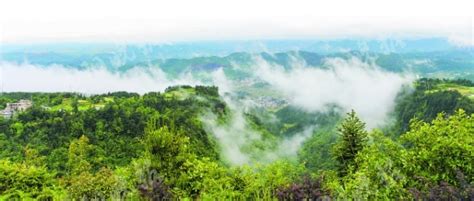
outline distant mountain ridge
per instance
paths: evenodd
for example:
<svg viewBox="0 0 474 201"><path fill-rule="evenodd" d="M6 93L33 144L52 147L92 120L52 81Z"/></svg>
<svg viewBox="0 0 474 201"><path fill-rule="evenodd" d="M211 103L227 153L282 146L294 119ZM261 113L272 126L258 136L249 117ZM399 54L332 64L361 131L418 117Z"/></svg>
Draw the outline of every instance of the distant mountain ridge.
<svg viewBox="0 0 474 201"><path fill-rule="evenodd" d="M303 45L303 41L294 41L272 46L273 42L266 42L269 51L261 51L255 52L255 48L240 48L248 51L237 51L231 52L233 46L238 46L238 42L218 43L199 43L139 46L129 45L114 49L106 45L96 45L89 48L82 46L73 48L69 51L65 50L67 46L61 47L44 47L44 51L40 51L36 46L30 48L26 47L20 48L4 47L1 54L0 61L47 66L56 64L80 70L94 68L105 68L113 72L125 72L132 68L139 67L153 68L158 67L170 77L175 77L187 72L196 73L213 71L220 68L224 68L231 78L242 78L247 74L240 69L233 68L233 66L247 67L255 64L255 58L260 58L267 62L280 65L287 69L291 68L296 60L312 67L320 67L326 58L345 58L356 57L364 61L372 61L386 70L396 72L410 71L428 77L446 77L474 79L474 50L467 48L458 48L450 46L447 42L439 39L407 41L405 42L389 41L383 44L379 40L379 48L374 40L356 43L350 40L333 41L325 43L334 47L341 47L337 50L320 49L325 44L321 41L309 41L304 48L295 51L290 48L292 43L296 47ZM203 53L191 56L193 51ZM221 53L213 53L212 47ZM240 42L244 44L251 44L251 42ZM382 50L385 44L387 51ZM221 51L225 49L229 51Z"/></svg>

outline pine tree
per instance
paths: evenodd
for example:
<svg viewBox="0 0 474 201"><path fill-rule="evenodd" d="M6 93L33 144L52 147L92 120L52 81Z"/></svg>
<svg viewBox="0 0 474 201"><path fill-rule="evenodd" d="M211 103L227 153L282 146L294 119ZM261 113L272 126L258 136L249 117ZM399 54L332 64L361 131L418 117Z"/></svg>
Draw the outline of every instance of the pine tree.
<svg viewBox="0 0 474 201"><path fill-rule="evenodd" d="M367 142L367 132L365 129L365 123L360 120L357 116L354 110L352 110L343 121L338 129L339 134L341 135L339 140L336 145L334 151L335 157L338 163L338 171L341 176L345 176L348 172L350 166L356 168L356 164L354 164L354 160L359 151L360 151L366 146Z"/></svg>

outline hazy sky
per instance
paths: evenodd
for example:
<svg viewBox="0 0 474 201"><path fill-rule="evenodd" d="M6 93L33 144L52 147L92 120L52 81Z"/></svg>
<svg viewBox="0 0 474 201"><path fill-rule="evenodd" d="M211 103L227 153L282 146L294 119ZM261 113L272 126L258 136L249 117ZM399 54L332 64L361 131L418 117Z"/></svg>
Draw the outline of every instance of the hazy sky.
<svg viewBox="0 0 474 201"><path fill-rule="evenodd" d="M199 40L269 39L296 38L387 37L445 37L457 43L472 45L473 31L473 6L470 0L454 0L446 2L434 1L371 1L367 0L357 1L327 1L323 3L315 1L261 1L241 0L237 1L211 0L186 1L182 0L154 1L128 1L106 0L102 1L86 0L79 1L49 0L37 1L14 0L0 2L0 41L6 43L71 42L165 42ZM432 17L434 16L462 16L460 17Z"/></svg>

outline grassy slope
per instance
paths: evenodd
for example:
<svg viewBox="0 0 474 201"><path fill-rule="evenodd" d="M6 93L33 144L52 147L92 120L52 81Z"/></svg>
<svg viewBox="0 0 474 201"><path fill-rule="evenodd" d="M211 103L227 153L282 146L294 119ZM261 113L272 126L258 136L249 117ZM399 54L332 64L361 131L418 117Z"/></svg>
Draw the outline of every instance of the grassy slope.
<svg viewBox="0 0 474 201"><path fill-rule="evenodd" d="M93 108L99 109L104 107L106 103L115 101L114 100L113 97L105 97L98 103L91 103L91 101L86 99L82 99L78 100L78 110L82 111ZM53 106L50 109L54 111L63 110L68 111L72 111L73 109L72 105L73 101L73 99L71 98L64 98L61 104Z"/></svg>
<svg viewBox="0 0 474 201"><path fill-rule="evenodd" d="M474 100L474 87L472 87L464 86L452 83L441 83L436 86L435 89L427 91L427 93L431 93L439 91L452 90L458 91L460 93L464 96L469 97L469 98Z"/></svg>

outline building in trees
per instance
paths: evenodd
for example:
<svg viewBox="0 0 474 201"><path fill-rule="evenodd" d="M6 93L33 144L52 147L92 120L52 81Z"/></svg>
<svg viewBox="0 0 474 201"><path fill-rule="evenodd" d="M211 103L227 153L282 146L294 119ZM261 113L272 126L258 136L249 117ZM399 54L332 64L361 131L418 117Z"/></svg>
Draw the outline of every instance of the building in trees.
<svg viewBox="0 0 474 201"><path fill-rule="evenodd" d="M15 103L7 103L5 109L0 111L1 115L5 118L11 118L15 113L19 111L23 111L31 107L32 106L32 102L29 100L25 100L23 99Z"/></svg>

